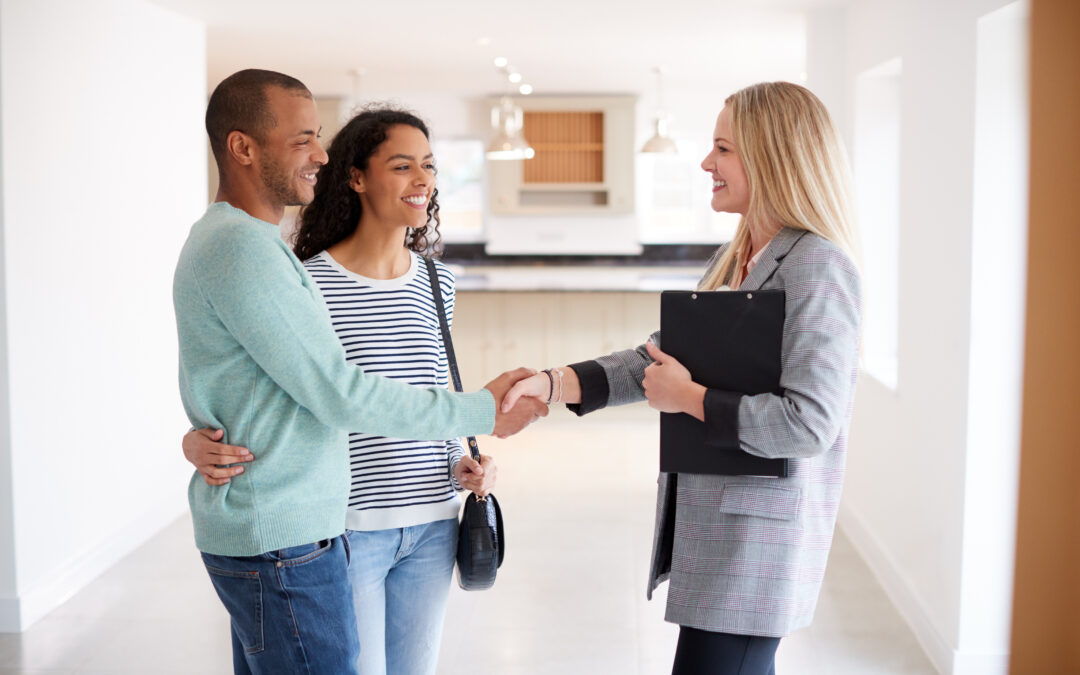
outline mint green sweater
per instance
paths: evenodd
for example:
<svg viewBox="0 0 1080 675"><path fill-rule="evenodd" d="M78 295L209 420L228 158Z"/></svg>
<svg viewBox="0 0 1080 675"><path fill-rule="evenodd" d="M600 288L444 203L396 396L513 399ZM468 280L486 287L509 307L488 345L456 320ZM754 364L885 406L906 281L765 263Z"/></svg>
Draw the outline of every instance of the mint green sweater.
<svg viewBox="0 0 1080 675"><path fill-rule="evenodd" d="M224 428L226 443L250 448L256 459L225 486L211 487L195 472L188 487L197 547L208 554L247 556L333 537L344 533L348 490L347 430L426 441L490 433L494 425L494 400L487 390L466 394L419 388L362 372L360 368L347 363L320 292L297 259L280 238L277 227L219 201L196 222L181 253L174 278L174 300L179 340L181 397L192 426Z"/></svg>

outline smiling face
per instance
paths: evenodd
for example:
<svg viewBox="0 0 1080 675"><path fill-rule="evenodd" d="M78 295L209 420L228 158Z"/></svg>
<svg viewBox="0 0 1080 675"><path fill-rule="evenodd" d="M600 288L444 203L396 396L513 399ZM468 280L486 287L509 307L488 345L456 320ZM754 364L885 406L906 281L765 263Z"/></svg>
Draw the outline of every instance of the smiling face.
<svg viewBox="0 0 1080 675"><path fill-rule="evenodd" d="M742 161L733 140L729 108L725 107L719 114L714 132L713 147L701 164L703 170L711 174L713 180L711 206L714 211L736 213L745 215L749 207L750 195L748 183Z"/></svg>
<svg viewBox="0 0 1080 675"><path fill-rule="evenodd" d="M420 129L406 124L399 124L388 128L386 139L369 158L367 170L352 169L351 187L359 194L362 206L361 223L376 221L394 227L421 228L428 222L428 204L435 185L435 164L428 139Z"/></svg>
<svg viewBox="0 0 1080 675"><path fill-rule="evenodd" d="M316 176L321 166L327 162L327 156L318 139L320 128L316 106L310 97L277 87L269 87L266 91L268 108L276 121L276 125L265 133L265 138L258 140L258 171L264 187L266 199L274 207L307 205L313 199Z"/></svg>

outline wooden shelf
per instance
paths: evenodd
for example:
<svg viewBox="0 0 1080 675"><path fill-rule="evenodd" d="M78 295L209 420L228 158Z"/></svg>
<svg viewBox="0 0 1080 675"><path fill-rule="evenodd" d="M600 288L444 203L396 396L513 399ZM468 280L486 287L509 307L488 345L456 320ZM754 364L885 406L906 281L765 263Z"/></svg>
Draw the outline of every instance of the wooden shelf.
<svg viewBox="0 0 1080 675"><path fill-rule="evenodd" d="M531 141L530 139L530 144L537 153L546 152L604 152L604 147L603 143L574 143L566 142L562 143Z"/></svg>
<svg viewBox="0 0 1080 675"><path fill-rule="evenodd" d="M604 112L587 110L583 111L525 111L523 133L537 154L525 163L523 179L524 184L546 183L591 183L602 182L604 177Z"/></svg>
<svg viewBox="0 0 1080 675"><path fill-rule="evenodd" d="M605 183L589 183L580 182L576 183L535 183L525 184L520 187L520 192L544 192L548 191L557 192L582 191L600 191L607 190L609 186Z"/></svg>

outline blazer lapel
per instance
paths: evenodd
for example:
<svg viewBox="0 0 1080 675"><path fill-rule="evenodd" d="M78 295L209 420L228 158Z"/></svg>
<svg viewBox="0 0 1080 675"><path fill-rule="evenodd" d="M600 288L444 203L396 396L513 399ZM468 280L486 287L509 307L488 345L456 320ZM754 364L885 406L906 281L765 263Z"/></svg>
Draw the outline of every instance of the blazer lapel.
<svg viewBox="0 0 1080 675"><path fill-rule="evenodd" d="M767 245L764 252L745 280L739 285L739 290L759 290L762 286L773 274L779 266L781 261L801 237L808 233L803 230L799 230L784 226Z"/></svg>

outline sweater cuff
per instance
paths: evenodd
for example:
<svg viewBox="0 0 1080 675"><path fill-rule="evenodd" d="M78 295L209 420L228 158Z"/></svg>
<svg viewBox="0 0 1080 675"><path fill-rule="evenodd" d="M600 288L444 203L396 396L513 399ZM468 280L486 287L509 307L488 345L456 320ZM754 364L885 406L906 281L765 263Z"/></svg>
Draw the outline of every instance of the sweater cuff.
<svg viewBox="0 0 1080 675"><path fill-rule="evenodd" d="M605 407L609 398L609 388L606 374L603 369L596 361L591 360L568 365L578 377L581 391L581 404L567 404L567 409L580 417L586 414Z"/></svg>
<svg viewBox="0 0 1080 675"><path fill-rule="evenodd" d="M742 394L709 388L706 392L704 399L704 419L706 431L705 444L730 448L739 449L738 422L739 406L742 398Z"/></svg>
<svg viewBox="0 0 1080 675"><path fill-rule="evenodd" d="M464 454L450 455L448 470L450 483L455 492L461 492L465 489L456 479L454 475L454 471L456 467L460 462Z"/></svg>

